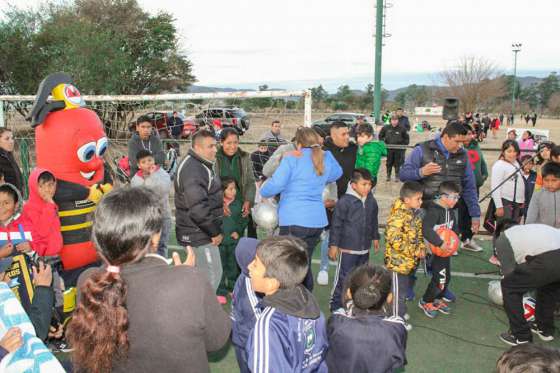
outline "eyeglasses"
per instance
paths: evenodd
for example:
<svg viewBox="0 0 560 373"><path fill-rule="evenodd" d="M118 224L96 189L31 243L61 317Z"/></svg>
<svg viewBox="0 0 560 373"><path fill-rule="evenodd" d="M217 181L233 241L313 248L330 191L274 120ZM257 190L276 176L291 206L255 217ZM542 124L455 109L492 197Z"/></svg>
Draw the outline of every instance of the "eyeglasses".
<svg viewBox="0 0 560 373"><path fill-rule="evenodd" d="M444 196L449 199L457 201L460 199L460 195L455 194L451 194L443 193L442 196Z"/></svg>

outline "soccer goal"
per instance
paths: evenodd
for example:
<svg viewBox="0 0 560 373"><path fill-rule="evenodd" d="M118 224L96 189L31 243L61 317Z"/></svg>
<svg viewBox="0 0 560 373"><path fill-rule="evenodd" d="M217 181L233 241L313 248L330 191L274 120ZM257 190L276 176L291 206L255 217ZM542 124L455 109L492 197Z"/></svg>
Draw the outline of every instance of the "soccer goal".
<svg viewBox="0 0 560 373"><path fill-rule="evenodd" d="M173 151L180 153L185 152L191 135L198 129L203 127L218 131L225 127L235 127L241 135L241 146L251 152L264 133L269 130L272 122L278 120L282 125L282 133L285 138L291 138L299 126L311 126L312 118L312 103L310 90L265 90L263 91L244 91L174 94L142 95L104 95L84 96L86 106L95 111L103 122L110 144L106 159L114 167L119 159L126 155L127 141L134 129L136 120L141 116L147 116L171 153L168 157L174 157ZM20 160L25 175L34 165L34 134L29 122L24 119L32 107L35 96L0 96L0 127L11 128L16 138L16 155ZM174 116L180 118L183 126L175 126Z"/></svg>

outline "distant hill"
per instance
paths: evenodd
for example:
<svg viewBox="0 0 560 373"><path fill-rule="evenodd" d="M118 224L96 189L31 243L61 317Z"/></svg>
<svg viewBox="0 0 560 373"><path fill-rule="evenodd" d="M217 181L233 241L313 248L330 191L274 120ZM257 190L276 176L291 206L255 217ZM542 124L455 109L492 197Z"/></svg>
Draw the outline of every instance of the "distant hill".
<svg viewBox="0 0 560 373"><path fill-rule="evenodd" d="M230 88L226 87L224 88L193 85L188 88L188 93L202 93L225 92L252 91L256 91L256 89L244 88ZM528 87L534 84L538 84L544 79L532 76L524 76L517 78L522 88ZM393 101L398 93L407 89L409 87L402 87L392 90L388 90L388 100ZM351 92L355 95L360 96L366 93L365 91L360 89L352 89ZM432 85L423 85L430 90L434 90L438 88L438 86ZM281 88L268 88L268 90L284 90ZM423 84L417 84L420 86Z"/></svg>
<svg viewBox="0 0 560 373"><path fill-rule="evenodd" d="M188 93L204 93L225 92L233 92L242 91L242 89L228 88L211 87L203 86L191 85L188 90ZM252 91L254 90L248 89L244 90L245 91Z"/></svg>

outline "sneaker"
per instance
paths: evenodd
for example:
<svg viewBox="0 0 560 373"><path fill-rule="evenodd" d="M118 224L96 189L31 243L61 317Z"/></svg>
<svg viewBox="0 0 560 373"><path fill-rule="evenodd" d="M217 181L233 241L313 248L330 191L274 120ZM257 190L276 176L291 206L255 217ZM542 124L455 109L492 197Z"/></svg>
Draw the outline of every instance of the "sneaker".
<svg viewBox="0 0 560 373"><path fill-rule="evenodd" d="M406 322L407 321L410 319L410 315L407 313L406 312L403 316L403 318Z"/></svg>
<svg viewBox="0 0 560 373"><path fill-rule="evenodd" d="M396 183L400 182L400 179L398 177L395 177L394 182L398 182Z"/></svg>
<svg viewBox="0 0 560 373"><path fill-rule="evenodd" d="M405 297L405 301L410 301L414 300L415 296L414 288L410 287L407 290L406 296Z"/></svg>
<svg viewBox="0 0 560 373"><path fill-rule="evenodd" d="M387 182L391 181L391 177L389 176L387 176L386 180Z"/></svg>
<svg viewBox="0 0 560 373"><path fill-rule="evenodd" d="M452 303L456 301L456 299L457 299L455 294L447 288L444 292L442 298L443 301L448 303Z"/></svg>
<svg viewBox="0 0 560 373"><path fill-rule="evenodd" d="M435 318L437 315L438 310L436 306L432 303L428 303L420 299L418 305L423 311L427 317L431 318Z"/></svg>
<svg viewBox="0 0 560 373"><path fill-rule="evenodd" d="M530 328L532 333L537 335L543 341L549 342L554 340L554 336L539 329L536 322L531 322L530 324Z"/></svg>
<svg viewBox="0 0 560 373"><path fill-rule="evenodd" d="M520 340L515 337L511 332L508 332L500 334L499 339L503 342L511 346L515 346L528 343L532 341L526 340Z"/></svg>
<svg viewBox="0 0 560 373"><path fill-rule="evenodd" d="M446 303L442 300L437 299L437 300L434 301L434 305L437 309L437 310L443 314L449 315L451 313L451 309L448 305L447 303Z"/></svg>
<svg viewBox="0 0 560 373"><path fill-rule="evenodd" d="M405 325L405 329L408 331L406 332L410 332L413 328L411 324L406 322L405 321L404 327Z"/></svg>
<svg viewBox="0 0 560 373"><path fill-rule="evenodd" d="M463 241L461 245L461 247L462 249L474 252L479 252L483 251L483 248L477 244L475 240L473 239L468 239L464 241Z"/></svg>
<svg viewBox="0 0 560 373"><path fill-rule="evenodd" d="M489 258L489 262L494 265L499 266L501 265L499 259L495 256L497 255L493 255Z"/></svg>
<svg viewBox="0 0 560 373"><path fill-rule="evenodd" d="M328 272L324 270L322 270L318 272L317 279L317 284L320 285L326 286L329 282L329 279Z"/></svg>
<svg viewBox="0 0 560 373"><path fill-rule="evenodd" d="M228 304L227 303L227 298L225 296L219 295L218 294L217 299L218 303L222 305Z"/></svg>

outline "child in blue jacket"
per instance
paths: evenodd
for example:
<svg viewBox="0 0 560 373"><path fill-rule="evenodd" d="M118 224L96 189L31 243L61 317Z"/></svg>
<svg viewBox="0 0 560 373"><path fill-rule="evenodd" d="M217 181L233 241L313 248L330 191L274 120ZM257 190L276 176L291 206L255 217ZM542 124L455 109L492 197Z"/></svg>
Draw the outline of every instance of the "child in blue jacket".
<svg viewBox="0 0 560 373"><path fill-rule="evenodd" d="M345 278L353 269L368 262L370 249L373 241L375 253L379 251L378 210L378 205L371 191L373 183L371 173L362 167L353 171L352 178L346 194L342 196L336 204L330 229L329 246L329 257L333 260L339 259L330 301L330 308L332 312L342 307L342 291Z"/></svg>
<svg viewBox="0 0 560 373"><path fill-rule="evenodd" d="M239 241L235 249L235 255L239 268L241 268L241 273L236 281L233 293L231 314L232 324L232 341L241 373L250 373L247 363L247 355L245 347L250 334L254 328L257 316L260 315L260 310L257 306L258 302L262 299L262 294L258 294L253 290L250 279L248 269L249 264L255 259L256 251L259 240L251 238L242 237Z"/></svg>
<svg viewBox="0 0 560 373"><path fill-rule="evenodd" d="M252 289L265 295L259 304L260 311L253 331L250 335L246 347L249 368L252 373L294 373L327 372L325 357L328 346L326 332L325 319L313 294L301 284L307 272L309 260L304 241L288 236L278 236L263 240L257 247L256 256L249 266Z"/></svg>
<svg viewBox="0 0 560 373"><path fill-rule="evenodd" d="M326 359L329 372L355 372L388 373L404 367L406 360L405 354L407 337L404 320L397 316L385 317L390 310L393 296L391 292L391 273L381 266L364 264L355 269L349 276L345 288L345 309L339 309L330 317L327 329L329 341L329 348Z"/></svg>

